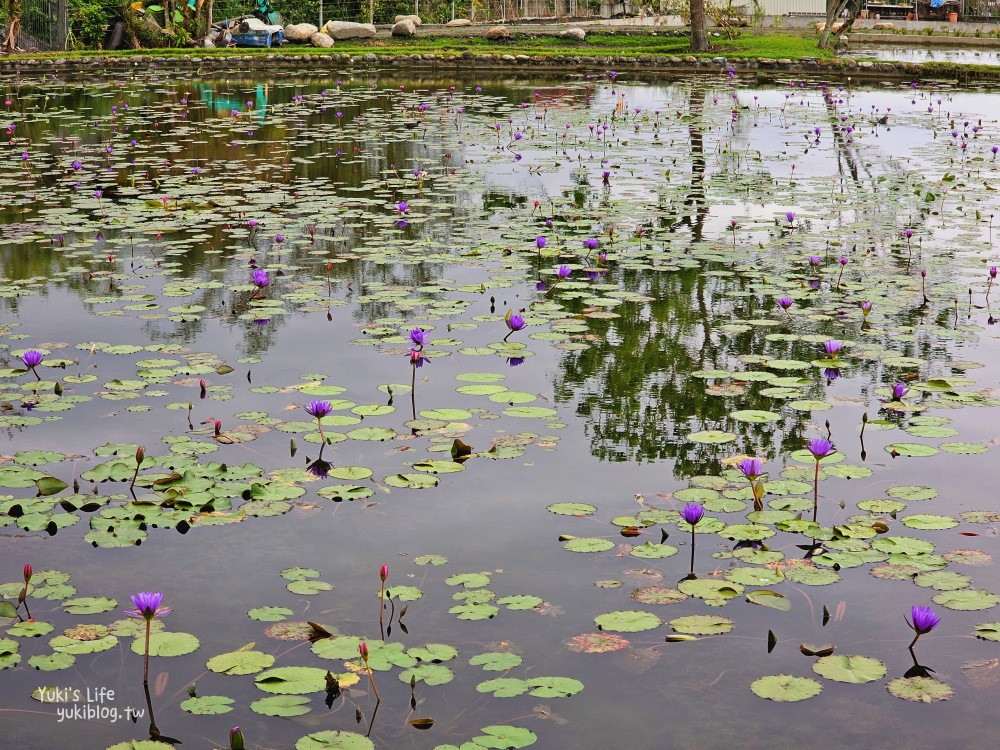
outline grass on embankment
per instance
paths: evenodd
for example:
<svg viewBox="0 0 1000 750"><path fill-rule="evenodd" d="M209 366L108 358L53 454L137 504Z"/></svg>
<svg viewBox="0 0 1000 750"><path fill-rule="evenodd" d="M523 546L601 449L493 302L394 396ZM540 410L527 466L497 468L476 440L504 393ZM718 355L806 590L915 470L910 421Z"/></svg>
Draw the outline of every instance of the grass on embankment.
<svg viewBox="0 0 1000 750"><path fill-rule="evenodd" d="M362 41L340 41L330 48L315 48L305 45L283 45L280 49L244 48L217 49L203 48L181 48L105 51L88 50L24 53L10 56L5 59L71 59L101 56L125 57L134 55L215 57L236 55L309 54L316 56L331 54L348 54L354 56L372 53L383 55L436 54L455 56L467 51L477 55L500 54L539 56L685 56L690 54L688 37L663 36L646 33L608 33L597 30L591 30L584 42L578 42L553 36L530 36L518 33L514 28L511 39L501 42L490 41L482 37L420 36L407 39L384 38ZM738 39L713 38L714 50L699 56L722 56L734 58L798 59L803 57L830 58L832 53L817 48L817 39L813 36L801 36L744 30Z"/></svg>

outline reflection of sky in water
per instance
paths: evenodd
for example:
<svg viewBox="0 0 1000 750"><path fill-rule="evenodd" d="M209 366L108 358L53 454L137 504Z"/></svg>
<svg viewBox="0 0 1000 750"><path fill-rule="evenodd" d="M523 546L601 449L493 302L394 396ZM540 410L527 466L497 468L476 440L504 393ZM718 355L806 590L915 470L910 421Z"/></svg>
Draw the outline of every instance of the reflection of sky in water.
<svg viewBox="0 0 1000 750"><path fill-rule="evenodd" d="M944 62L968 64L995 65L1000 65L1000 58L997 51L990 49L977 50L967 49L934 48L878 46L850 48L849 55L853 58L863 58L890 61L909 62Z"/></svg>

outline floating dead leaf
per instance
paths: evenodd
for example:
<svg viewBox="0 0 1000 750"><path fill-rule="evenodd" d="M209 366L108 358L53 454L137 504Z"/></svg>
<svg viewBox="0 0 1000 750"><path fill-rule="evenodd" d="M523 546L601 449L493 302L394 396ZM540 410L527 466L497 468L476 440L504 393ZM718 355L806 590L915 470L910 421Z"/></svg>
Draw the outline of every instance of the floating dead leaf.
<svg viewBox="0 0 1000 750"><path fill-rule="evenodd" d="M635 674L641 674L649 670L660 660L662 653L659 647L648 647L639 649L633 649L624 654L618 664L623 669L628 672Z"/></svg>
<svg viewBox="0 0 1000 750"><path fill-rule="evenodd" d="M434 723L434 718L422 717L424 718L419 718L411 719L409 722L415 729L425 730L431 728Z"/></svg>
<svg viewBox="0 0 1000 750"><path fill-rule="evenodd" d="M625 537L639 537L642 533L642 528L635 526L626 526L621 528L620 534Z"/></svg>
<svg viewBox="0 0 1000 750"><path fill-rule="evenodd" d="M961 667L962 671L972 685L977 688L992 687L1000 682L1000 661L996 657L991 659L971 660L964 663Z"/></svg>
<svg viewBox="0 0 1000 750"><path fill-rule="evenodd" d="M629 646L630 642L622 636L608 633L590 633L576 636L567 641L567 646L570 650L583 653L604 653L622 650Z"/></svg>
<svg viewBox="0 0 1000 750"><path fill-rule="evenodd" d="M308 640L314 631L310 623L302 621L283 621L268 626L265 630L265 634L269 637L281 640L291 641L302 640Z"/></svg>
<svg viewBox="0 0 1000 750"><path fill-rule="evenodd" d="M540 704L533 707L533 711L536 718L547 720L550 720L559 725L568 724L568 720L564 718L560 715L552 711L549 706Z"/></svg>
<svg viewBox="0 0 1000 750"><path fill-rule="evenodd" d="M804 655L822 657L832 655L836 647L830 643L822 646L817 646L813 644L802 643L799 647L800 650Z"/></svg>

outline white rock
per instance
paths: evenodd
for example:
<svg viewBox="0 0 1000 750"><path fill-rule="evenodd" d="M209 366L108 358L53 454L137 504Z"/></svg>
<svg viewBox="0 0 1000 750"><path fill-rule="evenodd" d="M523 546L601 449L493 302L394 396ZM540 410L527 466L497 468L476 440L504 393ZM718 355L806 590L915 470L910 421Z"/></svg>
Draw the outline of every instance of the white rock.
<svg viewBox="0 0 1000 750"><path fill-rule="evenodd" d="M397 15L394 19L394 23L398 23L404 20L408 20L412 21L415 27L419 27L422 23L421 18L417 15Z"/></svg>
<svg viewBox="0 0 1000 750"><path fill-rule="evenodd" d="M415 35L416 27L413 21L408 18L404 18L394 24L391 30L392 37L409 37Z"/></svg>
<svg viewBox="0 0 1000 750"><path fill-rule="evenodd" d="M309 42L315 47L330 47L334 46L334 40L327 34L323 32L317 32L310 37Z"/></svg>
<svg viewBox="0 0 1000 750"><path fill-rule="evenodd" d="M325 33L335 40L340 40L360 38L370 38L376 36L376 29L374 25L339 21L329 21L324 28Z"/></svg>
<svg viewBox="0 0 1000 750"><path fill-rule="evenodd" d="M561 31L559 35L561 37L573 39L578 41L582 41L586 38L586 33L584 29L575 27Z"/></svg>
<svg viewBox="0 0 1000 750"><path fill-rule="evenodd" d="M468 26L472 24L472 20L463 18L459 18L450 21L445 24L447 26L453 27Z"/></svg>
<svg viewBox="0 0 1000 750"><path fill-rule="evenodd" d="M288 25L284 29L284 38L292 42L302 43L310 41L312 36L319 31L318 27L312 24L306 23Z"/></svg>

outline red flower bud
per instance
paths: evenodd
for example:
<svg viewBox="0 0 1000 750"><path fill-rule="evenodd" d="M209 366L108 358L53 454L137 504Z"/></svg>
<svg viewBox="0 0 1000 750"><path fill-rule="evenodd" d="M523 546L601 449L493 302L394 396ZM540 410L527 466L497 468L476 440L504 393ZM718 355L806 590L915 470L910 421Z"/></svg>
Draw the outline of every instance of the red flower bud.
<svg viewBox="0 0 1000 750"><path fill-rule="evenodd" d="M379 574L381 580L383 583L387 579L388 573L388 565L383 563L380 567Z"/></svg>
<svg viewBox="0 0 1000 750"><path fill-rule="evenodd" d="M359 645L359 652L362 658L365 662L367 664L369 656L369 650L366 642L362 641Z"/></svg>
<svg viewBox="0 0 1000 750"><path fill-rule="evenodd" d="M23 573L25 584L29 583L32 576L32 568L31 564L26 564L23 569Z"/></svg>

